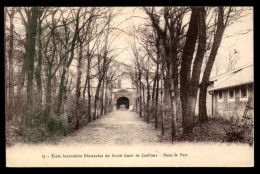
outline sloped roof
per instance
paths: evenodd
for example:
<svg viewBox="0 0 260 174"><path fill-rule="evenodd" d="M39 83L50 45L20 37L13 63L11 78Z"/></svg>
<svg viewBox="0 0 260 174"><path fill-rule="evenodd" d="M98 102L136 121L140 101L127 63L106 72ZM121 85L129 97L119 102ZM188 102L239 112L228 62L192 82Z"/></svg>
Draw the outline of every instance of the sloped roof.
<svg viewBox="0 0 260 174"><path fill-rule="evenodd" d="M210 80L214 81L214 86L210 91L222 89L232 87L239 86L244 84L253 83L254 76L253 69L253 64L238 68L232 71L221 75Z"/></svg>

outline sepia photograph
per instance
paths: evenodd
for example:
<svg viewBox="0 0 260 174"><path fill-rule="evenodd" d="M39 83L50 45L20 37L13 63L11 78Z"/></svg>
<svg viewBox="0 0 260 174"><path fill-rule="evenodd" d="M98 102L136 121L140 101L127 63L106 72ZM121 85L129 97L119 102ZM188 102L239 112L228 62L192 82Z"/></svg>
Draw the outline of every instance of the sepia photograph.
<svg viewBox="0 0 260 174"><path fill-rule="evenodd" d="M101 6L9 6L4 8L4 37L5 125L6 167L208 167L254 167L254 8L250 6Z"/></svg>

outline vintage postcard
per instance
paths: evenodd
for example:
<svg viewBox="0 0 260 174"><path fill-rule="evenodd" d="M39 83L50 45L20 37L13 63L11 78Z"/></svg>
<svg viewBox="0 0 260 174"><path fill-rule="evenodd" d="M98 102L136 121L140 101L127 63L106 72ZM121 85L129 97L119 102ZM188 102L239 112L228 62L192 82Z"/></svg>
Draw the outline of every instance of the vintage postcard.
<svg viewBox="0 0 260 174"><path fill-rule="evenodd" d="M4 7L5 101L6 167L254 167L254 91L253 16L254 8L239 6L181 6L107 7L103 6L93 7L56 7L39 6L13 7Z"/></svg>

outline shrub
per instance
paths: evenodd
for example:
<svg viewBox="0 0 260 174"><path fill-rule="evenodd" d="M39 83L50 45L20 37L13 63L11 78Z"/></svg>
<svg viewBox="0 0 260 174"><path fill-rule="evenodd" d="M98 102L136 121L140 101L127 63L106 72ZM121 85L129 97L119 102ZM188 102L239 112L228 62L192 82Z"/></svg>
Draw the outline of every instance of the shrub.
<svg viewBox="0 0 260 174"><path fill-rule="evenodd" d="M237 119L235 120L231 120L231 124L225 128L224 129L225 132L224 141L229 142L247 142L251 143L252 139L253 138L249 136L252 134L253 126L253 122L249 121L251 120L241 119Z"/></svg>
<svg viewBox="0 0 260 174"><path fill-rule="evenodd" d="M49 132L47 131L45 126L38 126L40 127L26 128L26 126L23 130L23 137L26 142L37 143L44 141L49 137Z"/></svg>

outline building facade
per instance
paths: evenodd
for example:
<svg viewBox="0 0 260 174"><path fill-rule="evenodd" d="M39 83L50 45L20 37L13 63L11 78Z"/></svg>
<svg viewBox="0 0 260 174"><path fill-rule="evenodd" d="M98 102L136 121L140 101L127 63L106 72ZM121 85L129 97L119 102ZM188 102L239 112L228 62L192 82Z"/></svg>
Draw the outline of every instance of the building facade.
<svg viewBox="0 0 260 174"><path fill-rule="evenodd" d="M212 106L212 110L214 117L220 116L228 119L231 118L237 118L241 119L245 117L253 118L254 110L253 111L254 105L254 94L253 71L253 65L247 65L242 67L221 75L211 79L212 85L209 90L209 94L211 94Z"/></svg>
<svg viewBox="0 0 260 174"><path fill-rule="evenodd" d="M112 99L113 103L113 110L134 110L136 97L134 96L136 96L135 91L136 93L135 87L132 82L130 75L126 72L123 72L119 77L117 81L116 80L116 85L114 86Z"/></svg>

